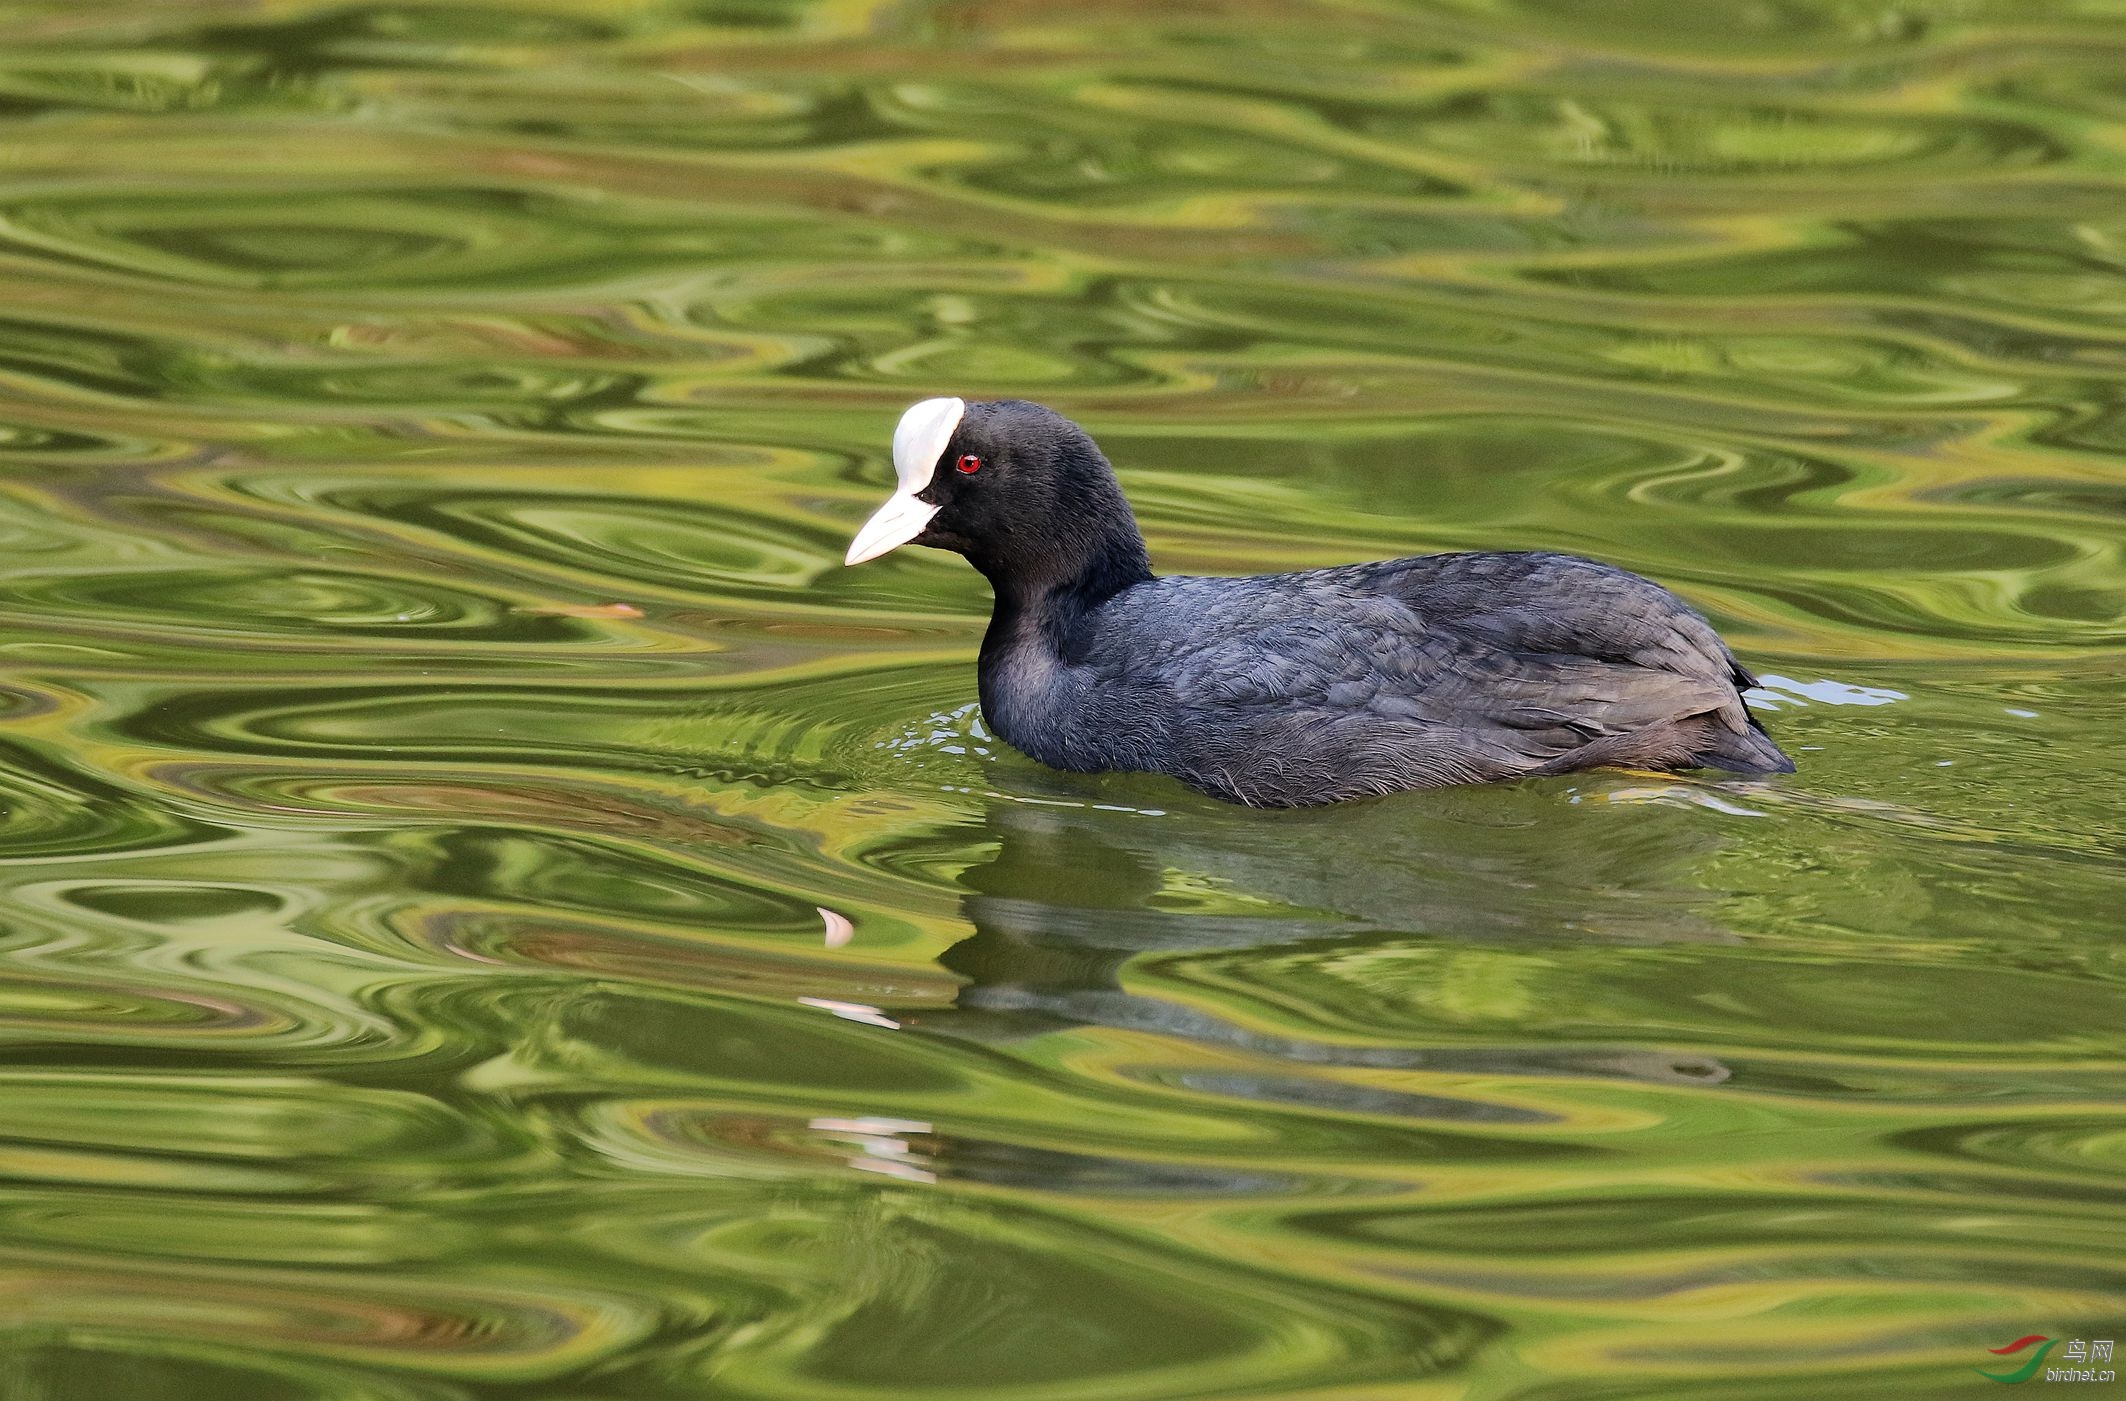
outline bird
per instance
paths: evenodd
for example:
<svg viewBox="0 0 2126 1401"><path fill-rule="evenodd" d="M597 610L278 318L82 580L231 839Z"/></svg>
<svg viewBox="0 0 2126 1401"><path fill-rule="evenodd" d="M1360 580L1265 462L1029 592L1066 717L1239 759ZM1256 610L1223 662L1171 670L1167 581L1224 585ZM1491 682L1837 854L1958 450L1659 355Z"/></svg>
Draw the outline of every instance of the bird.
<svg viewBox="0 0 2126 1401"><path fill-rule="evenodd" d="M1155 576L1144 538L1109 460L1079 425L1036 402L936 397L907 408L891 439L897 488L852 539L844 563L858 565L910 543L959 553L990 582L995 602L977 661L980 708L991 732L1031 758L1061 771L1161 773L1224 801L1262 808L1303 807L1449 785L1555 775L1605 766L1670 772L1704 767L1757 776L1796 768L1752 714L1742 694L1756 683L1703 616L1657 582L1593 559L1547 551L1454 552L1251 577Z"/></svg>

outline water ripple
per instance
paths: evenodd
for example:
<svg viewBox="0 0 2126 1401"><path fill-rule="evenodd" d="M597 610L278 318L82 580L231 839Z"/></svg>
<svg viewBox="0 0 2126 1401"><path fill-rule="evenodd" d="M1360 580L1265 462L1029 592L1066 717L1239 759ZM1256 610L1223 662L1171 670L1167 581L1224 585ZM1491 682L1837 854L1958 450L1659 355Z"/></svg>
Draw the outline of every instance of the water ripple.
<svg viewBox="0 0 2126 1401"><path fill-rule="evenodd" d="M828 3L18 5L0 19L0 904L0 1200L14 1313L0 1394L462 1400L477 1395L1127 1398L1477 1392L1527 1397L1946 1395L2003 1338L2100 1333L2119 1312L2121 988L2117 649L2126 635L2121 27L2089 6L1570 5L1551 0L1162 7ZM908 400L936 392L1040 397L1085 420L1118 463L1162 567L1218 574L1436 549L1542 546L1597 554L1675 585L1735 642L1802 773L1779 783L1605 774L1288 815L1231 811L1160 779L1050 774L988 734L972 686L987 590L959 563L916 552L845 572L842 546L891 479L885 430Z"/></svg>

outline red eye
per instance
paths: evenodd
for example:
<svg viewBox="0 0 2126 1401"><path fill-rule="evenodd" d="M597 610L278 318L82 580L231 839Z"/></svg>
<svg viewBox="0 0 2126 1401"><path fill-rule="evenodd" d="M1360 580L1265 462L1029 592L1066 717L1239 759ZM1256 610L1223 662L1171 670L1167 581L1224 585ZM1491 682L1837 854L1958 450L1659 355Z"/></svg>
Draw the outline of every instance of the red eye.
<svg viewBox="0 0 2126 1401"><path fill-rule="evenodd" d="M978 456L971 454L959 456L956 465L956 470L963 474L972 474L981 469L982 461Z"/></svg>

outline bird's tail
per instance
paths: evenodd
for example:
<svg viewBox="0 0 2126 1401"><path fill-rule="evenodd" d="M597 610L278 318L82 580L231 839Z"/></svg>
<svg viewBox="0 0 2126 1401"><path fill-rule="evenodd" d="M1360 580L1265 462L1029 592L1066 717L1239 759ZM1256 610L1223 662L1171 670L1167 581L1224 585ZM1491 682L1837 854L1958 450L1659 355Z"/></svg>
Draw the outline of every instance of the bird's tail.
<svg viewBox="0 0 2126 1401"><path fill-rule="evenodd" d="M1698 765L1739 773L1789 773L1797 771L1794 761L1778 747L1754 716L1750 716L1747 727L1739 733L1723 725L1711 724L1705 727L1708 737L1697 749L1694 758Z"/></svg>

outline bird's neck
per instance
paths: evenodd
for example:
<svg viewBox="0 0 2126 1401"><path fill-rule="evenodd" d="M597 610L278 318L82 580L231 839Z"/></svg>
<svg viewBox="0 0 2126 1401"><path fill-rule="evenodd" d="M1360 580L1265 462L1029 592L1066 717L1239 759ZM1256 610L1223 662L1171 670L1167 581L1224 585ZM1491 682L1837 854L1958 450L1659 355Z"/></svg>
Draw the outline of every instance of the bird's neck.
<svg viewBox="0 0 2126 1401"><path fill-rule="evenodd" d="M995 597L990 638L1021 643L1043 640L1062 653L1073 624L1124 590L1153 577L1143 539L1129 520L1125 529L1112 529L1076 550L1047 555L1030 562L1021 558L1008 567L992 567L979 560L974 563L989 578Z"/></svg>

